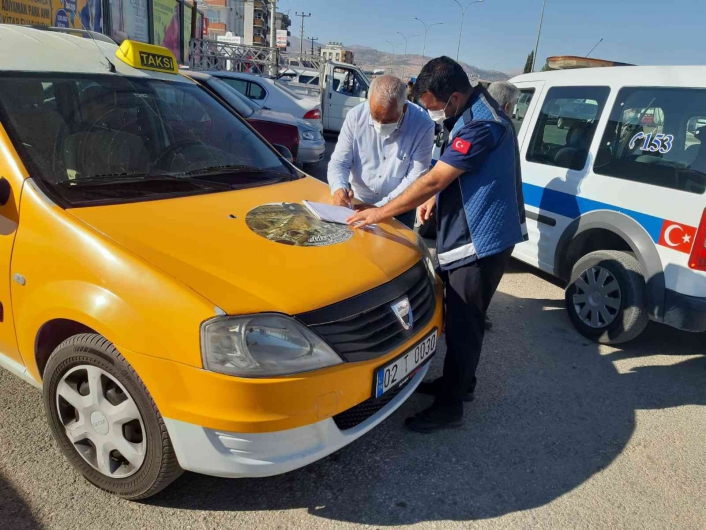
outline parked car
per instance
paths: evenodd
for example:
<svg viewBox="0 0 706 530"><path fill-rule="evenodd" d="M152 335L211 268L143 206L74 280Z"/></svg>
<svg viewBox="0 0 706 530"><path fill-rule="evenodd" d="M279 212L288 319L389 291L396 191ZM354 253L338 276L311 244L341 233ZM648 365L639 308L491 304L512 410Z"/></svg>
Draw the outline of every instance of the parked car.
<svg viewBox="0 0 706 530"><path fill-rule="evenodd" d="M316 165L324 158L325 150L325 140L320 130L307 121L295 118L289 114L264 109L254 101L249 99L220 79L206 73L190 71L185 74L203 84L225 99L228 103L271 143L283 145L289 148L293 154L295 162L303 167ZM292 141L292 128L296 128L298 138L297 142Z"/></svg>
<svg viewBox="0 0 706 530"><path fill-rule="evenodd" d="M256 108L253 103L233 88L217 78L203 72L185 71L184 75L205 86L226 101L239 115L245 119L267 140L274 145L283 145L291 152L294 164L299 161L300 141L300 134L298 126L294 118L287 114Z"/></svg>
<svg viewBox="0 0 706 530"><path fill-rule="evenodd" d="M321 131L323 130L321 106L318 99L303 96L292 91L271 79L250 74L222 71L210 71L208 73L220 79L250 99L267 109L290 114L296 118L300 118L310 122Z"/></svg>
<svg viewBox="0 0 706 530"><path fill-rule="evenodd" d="M514 116L517 120L521 120L525 117L528 107L531 102L532 98L532 94L522 93L519 98L514 111Z"/></svg>
<svg viewBox="0 0 706 530"><path fill-rule="evenodd" d="M0 43L14 53L0 54L0 213L0 268L5 279L0 285L0 366L40 390L50 430L68 465L96 487L129 500L145 499L163 490L185 470L228 478L263 477L286 473L326 457L369 432L404 404L427 374L443 324L443 286L435 274L430 253L414 233L396 221L380 223L375 234L318 220L301 201L329 201L329 187L293 167L238 114L188 77L179 74L175 56L167 48L126 40L119 47L109 39L71 28L70 33L0 24Z"/></svg>
<svg viewBox="0 0 706 530"><path fill-rule="evenodd" d="M618 344L638 337L650 320L688 331L706 332L706 142L700 141L701 129L691 132L706 113L706 67L611 67L545 72L522 75L511 80L531 102L519 131L520 149L529 241L515 247L514 256L567 282L566 307L574 327L585 336L602 343ZM571 123L557 123L556 116L570 118Z"/></svg>

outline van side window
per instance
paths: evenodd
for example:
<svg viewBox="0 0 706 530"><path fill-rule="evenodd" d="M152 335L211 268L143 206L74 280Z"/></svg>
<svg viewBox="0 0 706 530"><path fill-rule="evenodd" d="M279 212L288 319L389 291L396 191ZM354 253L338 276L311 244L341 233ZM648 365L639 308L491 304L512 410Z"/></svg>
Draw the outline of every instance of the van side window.
<svg viewBox="0 0 706 530"><path fill-rule="evenodd" d="M514 119L521 120L525 118L526 114L534 95L535 89L531 88L532 89L522 89L518 101L514 110Z"/></svg>
<svg viewBox="0 0 706 530"><path fill-rule="evenodd" d="M527 161L569 169L580 170L584 168L598 123L610 91L609 87L554 87L549 90L543 104L527 153Z"/></svg>
<svg viewBox="0 0 706 530"><path fill-rule="evenodd" d="M338 83L334 82L334 90L347 96L356 97L367 97L367 85L354 70L350 70L343 68L334 68L334 79L338 81Z"/></svg>
<svg viewBox="0 0 706 530"><path fill-rule="evenodd" d="M593 170L598 174L699 194L706 192L706 132L706 89L659 88L638 87L622 89L619 93L603 138Z"/></svg>

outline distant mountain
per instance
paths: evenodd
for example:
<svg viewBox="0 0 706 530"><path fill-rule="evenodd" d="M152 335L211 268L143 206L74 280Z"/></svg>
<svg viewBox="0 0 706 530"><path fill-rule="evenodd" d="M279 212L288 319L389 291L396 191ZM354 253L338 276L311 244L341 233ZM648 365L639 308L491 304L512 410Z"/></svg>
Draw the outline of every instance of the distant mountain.
<svg viewBox="0 0 706 530"><path fill-rule="evenodd" d="M350 45L345 48L354 52L355 64L364 70L369 71L381 69L388 73L406 80L417 75L423 65L423 56L415 54L406 55L386 53L373 48L359 45ZM511 76L503 72L486 70L461 62L460 63L466 72L479 75L482 80L491 81L500 81L509 79ZM290 44L289 51L299 52L300 39L293 36L289 38ZM311 52L311 41L305 41L303 48L307 54ZM318 50L322 46L316 41L314 50ZM427 56L426 62L432 57Z"/></svg>

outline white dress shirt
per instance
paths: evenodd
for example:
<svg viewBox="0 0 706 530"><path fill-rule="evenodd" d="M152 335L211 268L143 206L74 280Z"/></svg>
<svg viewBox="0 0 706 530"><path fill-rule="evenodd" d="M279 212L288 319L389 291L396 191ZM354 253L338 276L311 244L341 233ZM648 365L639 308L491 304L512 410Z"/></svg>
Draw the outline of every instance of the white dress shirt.
<svg viewBox="0 0 706 530"><path fill-rule="evenodd" d="M364 102L349 111L339 136L337 144L328 166L328 181L332 195L338 189L351 187L356 198L366 203L382 206L399 195L417 179L429 171L431 162L434 137L434 124L423 109L410 102L398 128L389 137L383 137L375 132L368 102Z"/></svg>

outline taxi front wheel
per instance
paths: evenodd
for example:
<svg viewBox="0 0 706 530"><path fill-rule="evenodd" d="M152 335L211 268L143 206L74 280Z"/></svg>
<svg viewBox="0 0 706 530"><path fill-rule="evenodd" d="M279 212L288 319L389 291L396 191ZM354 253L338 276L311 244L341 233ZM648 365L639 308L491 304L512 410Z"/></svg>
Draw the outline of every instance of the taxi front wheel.
<svg viewBox="0 0 706 530"><path fill-rule="evenodd" d="M133 369L109 341L97 334L81 334L68 339L57 347L48 361L44 375L43 392L45 409L52 432L61 450L71 463L92 484L115 495L132 500L146 499L164 489L182 473L161 415L143 383Z"/></svg>

